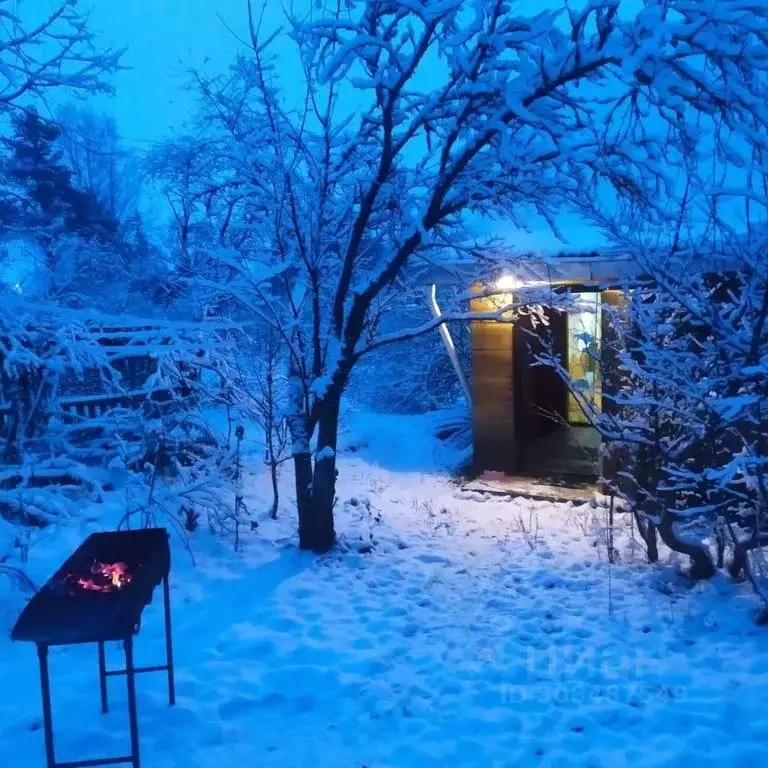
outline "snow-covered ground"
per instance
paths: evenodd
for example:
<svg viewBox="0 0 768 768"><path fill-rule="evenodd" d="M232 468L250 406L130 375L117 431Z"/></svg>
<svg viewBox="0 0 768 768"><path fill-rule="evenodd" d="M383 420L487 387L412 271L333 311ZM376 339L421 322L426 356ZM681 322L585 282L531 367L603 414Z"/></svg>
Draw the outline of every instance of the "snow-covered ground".
<svg viewBox="0 0 768 768"><path fill-rule="evenodd" d="M457 459L434 440L432 417L351 417L340 455L338 520L341 548L321 558L296 551L288 471L284 474L282 518L248 534L238 554L202 527L192 536L197 566L177 541L171 578L179 705L167 708L163 674L138 677L142 763L145 768L373 768L527 766L681 766L743 768L768 764L768 630L754 626L755 603L746 591L719 578L693 587L678 575L674 563L648 568L625 520L619 523L620 564L607 565L603 509L465 495L440 465ZM60 760L125 753L128 738L123 679L110 678L111 713L99 715L96 649L86 646L51 651L57 755ZM3 639L0 649L0 767L44 765L35 648ZM94 522L43 539L31 552L30 570L41 582L92 527ZM163 660L161 600L158 595L145 614L137 646L138 664L154 664ZM246 491L251 511L266 509L266 480L255 456ZM100 507L104 526L121 508L118 494ZM6 608L2 623L8 629L20 605L17 598ZM121 663L121 649L109 646L107 659Z"/></svg>

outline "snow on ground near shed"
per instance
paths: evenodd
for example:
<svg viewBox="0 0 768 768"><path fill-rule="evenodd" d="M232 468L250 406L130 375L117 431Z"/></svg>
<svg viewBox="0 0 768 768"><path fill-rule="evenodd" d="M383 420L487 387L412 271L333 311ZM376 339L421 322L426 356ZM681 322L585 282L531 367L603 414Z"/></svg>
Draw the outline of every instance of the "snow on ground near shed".
<svg viewBox="0 0 768 768"><path fill-rule="evenodd" d="M608 567L601 529L603 509L466 496L438 465L457 457L433 441L434 418L353 417L341 444L338 521L343 548L322 558L296 552L287 472L281 521L265 521L237 555L202 529L195 534L196 568L177 545L171 575L179 705L167 708L162 674L138 676L142 757L145 768L354 768L584 766L685 766L733 768L768 764L768 631L753 625L754 603L745 591L719 578L693 587L677 576L672 563L653 569L641 564L624 524L619 541L622 564ZM99 715L96 648L80 647L52 650L57 756L61 761L126 752L127 739L124 681L110 678L111 713ZM0 765L4 768L44 765L35 649L0 640ZM87 531L85 527L43 540L32 552L32 575L42 580ZM136 650L139 664L160 663L163 651L160 595L146 611ZM248 479L248 502L252 510L266 509L265 480L259 473ZM112 666L121 663L120 647L112 644L107 653ZM373 538L373 552L360 553Z"/></svg>

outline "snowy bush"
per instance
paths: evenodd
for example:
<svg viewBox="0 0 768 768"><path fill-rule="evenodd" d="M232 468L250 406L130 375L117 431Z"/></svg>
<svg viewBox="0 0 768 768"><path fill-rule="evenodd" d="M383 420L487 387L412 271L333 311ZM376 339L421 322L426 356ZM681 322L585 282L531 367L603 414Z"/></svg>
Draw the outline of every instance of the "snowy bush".
<svg viewBox="0 0 768 768"><path fill-rule="evenodd" d="M604 341L602 379L611 386L603 391L603 411L597 410L589 396L568 375L556 354L543 355L541 360L557 368L607 443L604 467L612 490L625 498L633 510L652 562L658 558L657 535L672 549L691 557L693 576L708 577L725 564L726 550L730 551L730 572L737 577L744 573L760 588L750 569L750 560L767 541L765 468L768 463L768 380L765 366L768 359L768 266L765 236L761 234L752 242L741 236L721 239L717 255L697 250L638 254L645 278L642 285L627 286L626 301L612 308L604 306L611 332Z"/></svg>
<svg viewBox="0 0 768 768"><path fill-rule="evenodd" d="M176 531L185 542L203 518L213 532L238 537L238 526L246 524L245 517L238 519L233 490L240 470L234 452L216 438L209 424L193 412L180 412L145 426L141 440L130 446L131 454L125 457L125 464L133 473L126 488L126 512L120 524L127 527L165 526Z"/></svg>
<svg viewBox="0 0 768 768"><path fill-rule="evenodd" d="M378 349L362 360L351 381L349 396L366 409L386 413L421 413L449 408L466 398L440 335L435 331L404 343ZM382 319L381 333L396 333L428 322L431 318L427 300L428 283L422 277L414 275L415 289L394 297L392 305ZM464 374L470 376L470 322L464 321L452 324L450 330ZM455 307L457 291L447 297L447 306Z"/></svg>

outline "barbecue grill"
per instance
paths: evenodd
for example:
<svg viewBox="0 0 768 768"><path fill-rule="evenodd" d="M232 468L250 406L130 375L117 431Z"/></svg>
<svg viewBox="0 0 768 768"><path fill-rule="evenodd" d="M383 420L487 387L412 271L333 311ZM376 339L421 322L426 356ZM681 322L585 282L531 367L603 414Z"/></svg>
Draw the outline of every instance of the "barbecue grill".
<svg viewBox="0 0 768 768"><path fill-rule="evenodd" d="M175 704L175 697L169 587L170 553L167 530L159 528L99 533L90 535L28 603L13 629L12 639L36 643L39 659L47 768L86 768L92 766L127 764L140 768L139 746L134 675L145 672L166 671L168 683L169 704ZM102 712L108 712L107 677L126 675L127 683L131 752L129 756L61 762L55 760L48 660L49 646L97 642L99 676ZM162 582L163 586L166 650L166 664L136 668L133 656L133 636L138 633L143 609L151 600L154 589ZM109 641L123 641L126 668L107 670L104 644Z"/></svg>

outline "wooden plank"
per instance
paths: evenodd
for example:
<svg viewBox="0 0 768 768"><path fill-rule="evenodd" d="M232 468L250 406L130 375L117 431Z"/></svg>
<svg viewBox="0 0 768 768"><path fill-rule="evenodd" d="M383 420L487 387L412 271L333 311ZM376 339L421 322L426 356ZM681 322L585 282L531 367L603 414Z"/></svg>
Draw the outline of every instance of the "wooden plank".
<svg viewBox="0 0 768 768"><path fill-rule="evenodd" d="M552 502L587 503L595 499L596 487L591 485L553 485L542 482L536 478L524 476L495 476L484 475L462 486L462 490L487 493L515 498L519 497Z"/></svg>
<svg viewBox="0 0 768 768"><path fill-rule="evenodd" d="M472 312L479 312L496 311L497 305L493 297L488 296L484 297L476 296L470 299L470 308ZM480 292L486 288L481 284L477 283L473 287L473 291Z"/></svg>
<svg viewBox="0 0 768 768"><path fill-rule="evenodd" d="M480 406L486 405L494 400L498 400L508 405L514 401L514 395L512 382L504 379L486 379L488 380L473 381L472 392L473 405Z"/></svg>
<svg viewBox="0 0 768 768"><path fill-rule="evenodd" d="M472 353L472 366L473 374L483 378L488 376L495 377L512 377L512 357L511 350L485 349L474 349Z"/></svg>
<svg viewBox="0 0 768 768"><path fill-rule="evenodd" d="M513 374L513 343L514 325L496 321L473 321L471 325L472 345L473 453L475 470L495 470L510 471L516 467L518 449L515 436ZM496 311L499 299L488 297L473 299L471 304L473 312Z"/></svg>
<svg viewBox="0 0 768 768"><path fill-rule="evenodd" d="M511 360L512 348L512 343L513 325L509 323L473 321L471 330L472 338L472 346L473 352L480 350L497 350L508 353Z"/></svg>
<svg viewBox="0 0 768 768"><path fill-rule="evenodd" d="M495 440L495 435L500 434L510 436L514 435L514 420L511 418L506 418L502 415L478 414L473 419L473 428L475 432L476 441L482 439Z"/></svg>
<svg viewBox="0 0 768 768"><path fill-rule="evenodd" d="M473 394L490 394L502 396L507 392L511 393L513 389L513 381L511 375L494 376L483 375L480 372L473 378L472 387Z"/></svg>
<svg viewBox="0 0 768 768"><path fill-rule="evenodd" d="M514 398L510 395L499 395L495 396L489 396L477 397L473 399L473 409L478 419L505 419L514 423Z"/></svg>

